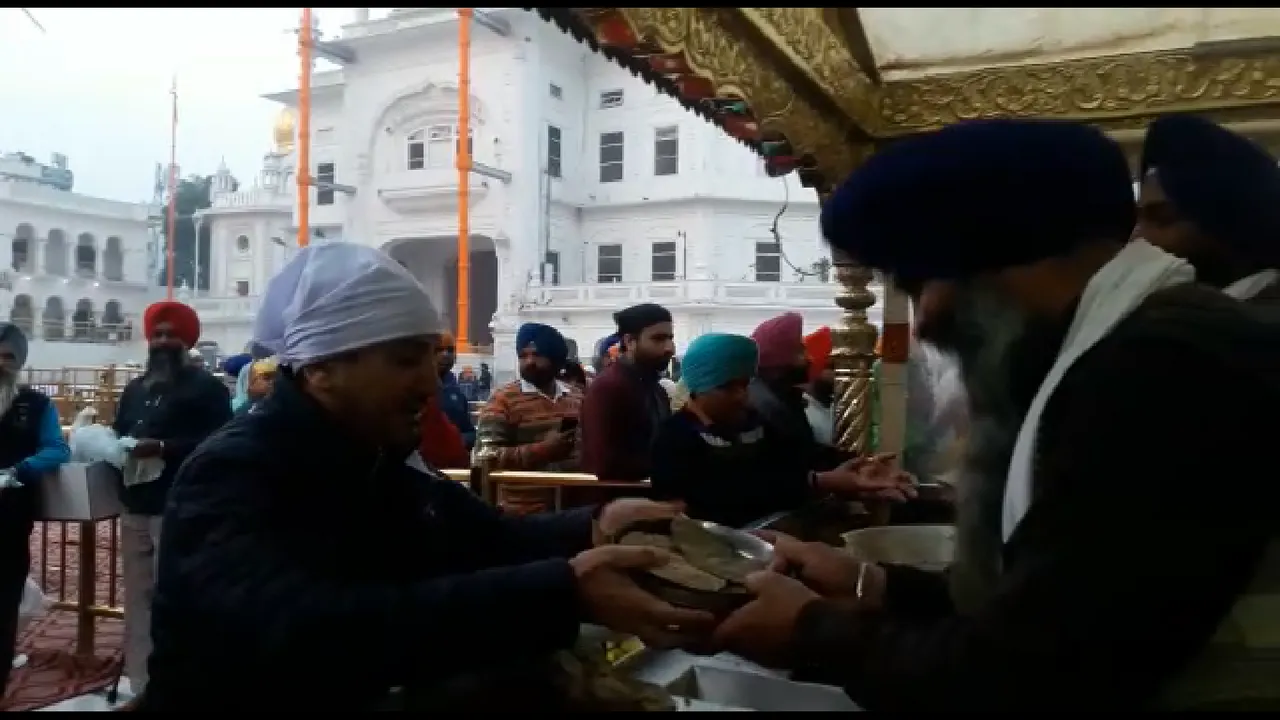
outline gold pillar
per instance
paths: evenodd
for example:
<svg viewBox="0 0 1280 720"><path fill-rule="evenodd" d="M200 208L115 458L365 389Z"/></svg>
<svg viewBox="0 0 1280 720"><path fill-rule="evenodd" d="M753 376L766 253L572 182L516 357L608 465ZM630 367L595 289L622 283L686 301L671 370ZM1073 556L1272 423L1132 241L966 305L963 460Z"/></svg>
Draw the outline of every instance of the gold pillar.
<svg viewBox="0 0 1280 720"><path fill-rule="evenodd" d="M854 262L843 253L836 251L833 258L837 279L841 286L835 302L843 311L840 323L833 330L832 362L835 376L835 394L834 407L836 444L840 449L861 453L869 449L872 414L872 368L875 361L875 347L878 330L868 319L867 310L876 302L876 296L868 287L873 278L872 271Z"/></svg>

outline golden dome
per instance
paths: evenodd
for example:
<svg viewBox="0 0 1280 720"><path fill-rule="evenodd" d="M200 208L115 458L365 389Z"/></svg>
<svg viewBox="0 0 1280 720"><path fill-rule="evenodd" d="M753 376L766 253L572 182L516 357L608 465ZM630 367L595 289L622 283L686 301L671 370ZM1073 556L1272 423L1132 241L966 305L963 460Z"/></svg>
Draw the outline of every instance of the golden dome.
<svg viewBox="0 0 1280 720"><path fill-rule="evenodd" d="M281 153L289 153L293 151L295 143L296 123L297 119L296 112L291 108L283 108L278 115L273 126L273 136L276 152Z"/></svg>

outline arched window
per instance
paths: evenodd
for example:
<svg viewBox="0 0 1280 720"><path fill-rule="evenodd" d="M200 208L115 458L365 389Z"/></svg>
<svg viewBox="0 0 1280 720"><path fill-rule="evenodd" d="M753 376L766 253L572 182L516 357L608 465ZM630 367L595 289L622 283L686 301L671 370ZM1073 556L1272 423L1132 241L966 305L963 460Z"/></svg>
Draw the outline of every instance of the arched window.
<svg viewBox="0 0 1280 720"><path fill-rule="evenodd" d="M19 294L14 299L9 318L12 323L17 326L25 333L29 336L33 335L34 327L34 319L33 302L31 296L27 294Z"/></svg>
<svg viewBox="0 0 1280 720"><path fill-rule="evenodd" d="M48 340L60 340L65 339L66 319L64 306L61 297L52 296L46 299L42 315L43 337Z"/></svg>
<svg viewBox="0 0 1280 720"><path fill-rule="evenodd" d="M75 267L76 275L83 277L94 277L97 273L97 256L96 239L92 233L84 232L79 235L75 251Z"/></svg>
<svg viewBox="0 0 1280 720"><path fill-rule="evenodd" d="M44 268L46 273L55 276L68 276L68 246L65 232L57 227L48 231L45 246Z"/></svg>
<svg viewBox="0 0 1280 720"><path fill-rule="evenodd" d="M448 167L454 165L459 135L456 125L434 125L429 127L416 130L406 136L407 167L410 171L426 168ZM473 152L474 128L469 128L468 152Z"/></svg>
<svg viewBox="0 0 1280 720"><path fill-rule="evenodd" d="M35 229L31 224L23 223L16 227L11 244L12 268L17 271L24 272L30 270L34 247L35 237Z"/></svg>
<svg viewBox="0 0 1280 720"><path fill-rule="evenodd" d="M123 268L124 254L121 238L113 235L108 237L103 255L103 274L108 281L123 281Z"/></svg>

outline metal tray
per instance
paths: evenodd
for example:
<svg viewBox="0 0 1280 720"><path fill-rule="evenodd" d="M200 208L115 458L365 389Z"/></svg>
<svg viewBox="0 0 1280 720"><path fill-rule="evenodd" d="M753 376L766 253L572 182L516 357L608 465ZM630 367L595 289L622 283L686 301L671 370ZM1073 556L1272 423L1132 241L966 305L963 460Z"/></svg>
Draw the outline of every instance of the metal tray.
<svg viewBox="0 0 1280 720"><path fill-rule="evenodd" d="M707 703L724 708L766 712L811 711L847 712L861 710L841 689L829 686L797 682L767 675L700 663L696 663L666 688L674 697Z"/></svg>

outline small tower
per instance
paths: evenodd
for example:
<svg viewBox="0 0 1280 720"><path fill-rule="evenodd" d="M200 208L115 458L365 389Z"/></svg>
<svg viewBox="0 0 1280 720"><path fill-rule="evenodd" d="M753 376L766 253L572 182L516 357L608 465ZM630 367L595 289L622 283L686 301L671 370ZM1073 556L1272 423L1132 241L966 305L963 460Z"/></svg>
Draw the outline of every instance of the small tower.
<svg viewBox="0 0 1280 720"><path fill-rule="evenodd" d="M211 193L215 195L225 194L234 192L235 188L235 181L231 174L224 158L220 163L216 173L212 178Z"/></svg>

